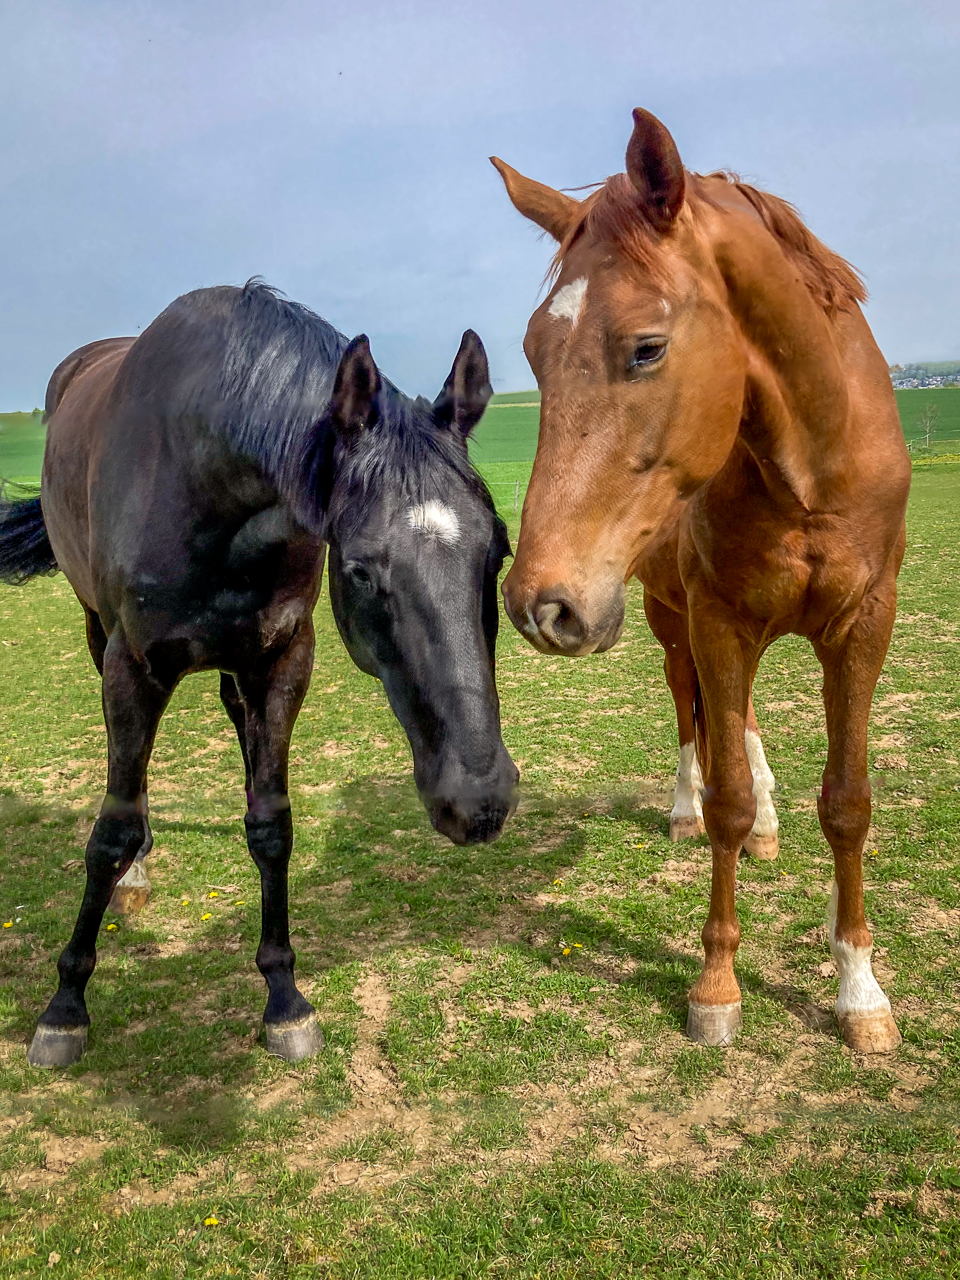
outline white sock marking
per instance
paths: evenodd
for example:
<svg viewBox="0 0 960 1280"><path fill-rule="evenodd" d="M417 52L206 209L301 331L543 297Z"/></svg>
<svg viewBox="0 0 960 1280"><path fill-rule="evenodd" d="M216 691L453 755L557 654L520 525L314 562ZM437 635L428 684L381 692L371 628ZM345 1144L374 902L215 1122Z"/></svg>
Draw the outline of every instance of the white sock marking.
<svg viewBox="0 0 960 1280"><path fill-rule="evenodd" d="M421 504L413 506L406 511L406 518L410 527L437 538L448 546L453 546L458 542L460 534L459 520L456 513L446 505L436 500L429 500Z"/></svg>
<svg viewBox="0 0 960 1280"><path fill-rule="evenodd" d="M560 288L554 296L548 309L548 314L559 319L567 319L575 326L579 319L583 308L588 281L586 277L581 277Z"/></svg>
<svg viewBox="0 0 960 1280"><path fill-rule="evenodd" d="M745 732L745 744L753 778L753 789L757 806L755 821L750 834L759 837L772 837L777 835L779 822L771 797L776 784L775 778L766 760L759 734L748 728Z"/></svg>
<svg viewBox="0 0 960 1280"><path fill-rule="evenodd" d="M702 819L702 810L701 795L704 785L694 742L681 745L676 777L675 801L670 820L689 818Z"/></svg>
<svg viewBox="0 0 960 1280"><path fill-rule="evenodd" d="M836 938L838 899L838 885L833 882L829 911L829 946L839 973L839 991L835 1009L839 1018L845 1015L872 1016L882 1012L890 1012L890 1003L873 974L871 963L872 945L867 947L857 947Z"/></svg>

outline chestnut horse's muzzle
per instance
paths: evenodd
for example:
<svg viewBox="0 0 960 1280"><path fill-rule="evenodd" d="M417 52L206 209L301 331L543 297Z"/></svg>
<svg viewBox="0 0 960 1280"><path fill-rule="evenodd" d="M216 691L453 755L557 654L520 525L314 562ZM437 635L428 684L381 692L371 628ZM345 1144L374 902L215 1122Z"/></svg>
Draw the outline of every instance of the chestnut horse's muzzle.
<svg viewBox="0 0 960 1280"><path fill-rule="evenodd" d="M598 608L596 602L591 606L568 587L561 585L542 590L531 598L523 589L513 590L509 575L502 586L506 611L514 625L540 652L573 656L580 656L605 651L617 643L622 633L624 622L625 591L621 583Z"/></svg>

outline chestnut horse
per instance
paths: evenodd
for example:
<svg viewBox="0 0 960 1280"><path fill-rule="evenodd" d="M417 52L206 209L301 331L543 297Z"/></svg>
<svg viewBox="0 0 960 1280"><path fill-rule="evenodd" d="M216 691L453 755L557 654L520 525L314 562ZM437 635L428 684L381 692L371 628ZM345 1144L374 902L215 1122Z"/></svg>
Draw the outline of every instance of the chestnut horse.
<svg viewBox="0 0 960 1280"><path fill-rule="evenodd" d="M836 861L828 940L839 972L838 1019L847 1044L862 1051L888 1052L900 1041L889 1003L871 971L872 940L864 915L861 853L871 814L867 762L867 715L893 628L910 469L887 369L858 305L866 297L855 271L811 234L788 203L724 175L686 173L671 135L650 113L637 109L623 173L613 176L582 202L528 179L493 157L514 206L559 241L551 292L529 321L524 348L542 391L540 438L515 559L503 586L507 613L540 651L573 656L603 651L616 643L623 627L625 584L634 575L644 584L646 616L666 653L665 670L676 703L681 742L677 818L696 831L697 756L706 781L701 812L712 847L712 890L703 939L706 964L689 994L688 1035L702 1044L729 1044L741 1022L741 995L733 967L740 935L735 906L736 865L742 846L773 854L772 776L765 765L750 700L759 659L773 640L790 633L808 637L822 666L829 746L817 812Z"/></svg>

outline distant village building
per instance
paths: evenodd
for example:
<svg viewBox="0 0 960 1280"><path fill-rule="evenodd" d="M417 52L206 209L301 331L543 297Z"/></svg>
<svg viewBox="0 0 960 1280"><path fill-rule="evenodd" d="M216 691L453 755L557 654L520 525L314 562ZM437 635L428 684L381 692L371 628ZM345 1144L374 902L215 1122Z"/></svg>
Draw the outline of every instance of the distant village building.
<svg viewBox="0 0 960 1280"><path fill-rule="evenodd" d="M922 365L893 365L889 367L893 388L898 390L915 389L934 389L946 387L955 387L960 385L960 362L955 367L933 366L941 371L934 373Z"/></svg>

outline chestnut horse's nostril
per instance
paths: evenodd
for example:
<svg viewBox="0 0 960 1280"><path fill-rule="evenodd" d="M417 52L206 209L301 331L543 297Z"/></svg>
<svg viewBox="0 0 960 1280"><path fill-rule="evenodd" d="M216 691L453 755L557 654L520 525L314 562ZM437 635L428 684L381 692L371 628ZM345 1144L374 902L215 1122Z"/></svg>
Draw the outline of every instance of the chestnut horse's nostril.
<svg viewBox="0 0 960 1280"><path fill-rule="evenodd" d="M533 617L542 637L560 650L578 650L586 639L586 629L577 612L569 602L551 592L552 598L541 599L534 608Z"/></svg>

